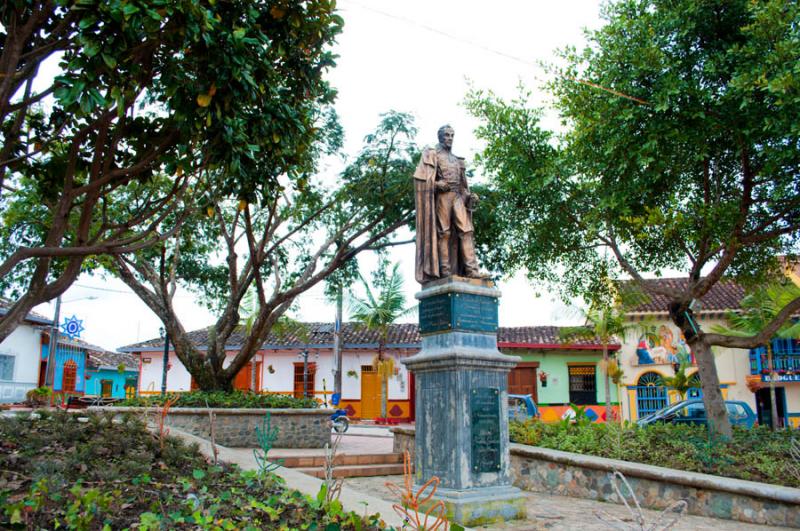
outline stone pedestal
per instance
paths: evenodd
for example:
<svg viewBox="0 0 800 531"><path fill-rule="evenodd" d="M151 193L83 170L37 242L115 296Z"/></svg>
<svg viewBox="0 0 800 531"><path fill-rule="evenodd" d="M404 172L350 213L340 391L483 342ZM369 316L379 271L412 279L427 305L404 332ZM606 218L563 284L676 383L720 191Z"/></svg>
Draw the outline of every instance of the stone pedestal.
<svg viewBox="0 0 800 531"><path fill-rule="evenodd" d="M450 520L466 526L524 517L525 510L522 492L511 485L508 424L507 385L508 372L517 364L517 358L501 354L497 349L498 300L500 293L491 282L452 276L425 284L416 297L420 300L419 319L422 348L418 354L402 361L415 375L416 395L415 478L418 485L437 475L441 480L435 499L445 502Z"/></svg>

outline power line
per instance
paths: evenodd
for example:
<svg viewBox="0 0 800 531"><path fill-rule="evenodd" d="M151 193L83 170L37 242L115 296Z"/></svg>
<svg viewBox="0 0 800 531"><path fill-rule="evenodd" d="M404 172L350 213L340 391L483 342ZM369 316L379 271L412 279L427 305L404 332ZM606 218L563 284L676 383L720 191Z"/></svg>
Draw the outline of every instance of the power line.
<svg viewBox="0 0 800 531"><path fill-rule="evenodd" d="M393 14L361 4L352 0L346 0L346 2L365 10L390 18L410 24L452 40L475 47L490 53L530 66L539 67L537 64L515 55L499 50L487 46L444 31L415 20L405 17Z"/></svg>

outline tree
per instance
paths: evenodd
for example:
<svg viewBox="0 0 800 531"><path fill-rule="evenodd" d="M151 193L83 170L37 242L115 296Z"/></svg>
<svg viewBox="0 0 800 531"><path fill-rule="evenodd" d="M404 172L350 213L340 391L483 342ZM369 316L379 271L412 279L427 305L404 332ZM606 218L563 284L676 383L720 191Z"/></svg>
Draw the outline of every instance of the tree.
<svg viewBox="0 0 800 531"><path fill-rule="evenodd" d="M343 23L330 0L286 4L265 1L111 0L18 0L0 6L0 213L4 221L0 233L0 288L17 301L0 320L0 340L5 339L33 306L62 294L82 271L96 267L97 261L159 245L174 235L209 186L236 198L252 200L270 195L279 186L278 176L302 164L304 151L319 135L312 125L320 107L332 101L334 92L321 76L334 60L329 48ZM50 69L55 62L59 70L54 77Z"/></svg>
<svg viewBox="0 0 800 531"><path fill-rule="evenodd" d="M391 271L387 271L387 266L384 261L379 268L374 280L375 287L379 290L376 295L362 276L361 281L366 293L363 298L353 297L351 318L357 322L364 328L378 333L378 348L373 363L379 376L381 385L381 417L387 419L388 379L394 374L394 358L386 358L384 354L390 328L397 320L413 311L415 307L405 307L406 303L403 287L403 280L397 263L393 265Z"/></svg>
<svg viewBox="0 0 800 531"><path fill-rule="evenodd" d="M754 291L746 296L741 303L741 311L726 313L727 326L716 326L712 329L718 333L738 337L749 337L757 335L774 320L784 307L800 296L800 288L794 284L777 283ZM771 337L764 338L760 346L765 348L767 356L767 366L770 377L769 383L771 406L771 427L774 431L777 426L777 403L775 389L776 374L774 370L772 341L773 337L800 339L800 322L789 322L785 321Z"/></svg>
<svg viewBox="0 0 800 531"><path fill-rule="evenodd" d="M393 244L391 237L397 228L408 224L412 216L410 180L416 150L410 140L414 133L411 116L387 112L373 135L369 135L366 150L372 157L360 156L346 169L338 186L329 179L310 173L280 176L280 186L254 204L246 200L230 200L223 195L215 197L212 190L167 246L114 257L109 269L121 278L162 321L172 340L176 354L202 390L229 390L237 373L252 359L280 319L299 295L328 278L348 272L360 252ZM199 350L186 331L172 303L176 287L179 283L197 292L219 316L210 328L207 350ZM328 116L328 123L318 126L328 132L327 142L313 145L307 152L307 169L313 169L322 156L336 152L340 146L341 130L333 116ZM242 310L250 312L252 324L228 366L224 365L228 340L237 328ZM241 308L247 290L255 291L256 304ZM375 192L382 189L393 191L383 195ZM273 169L265 166L265 174Z"/></svg>
<svg viewBox="0 0 800 531"><path fill-rule="evenodd" d="M613 306L608 306L596 304L584 312L585 325L576 327L564 327L558 332L563 340L572 340L580 338L597 340L601 341L603 352L604 389L605 403L605 417L607 421L612 418L610 402L610 374L611 362L609 358L608 345L617 338L624 339L633 330L638 330L642 326L626 321L626 311L638 298L626 293L625 301L620 294L617 300L617 304Z"/></svg>
<svg viewBox="0 0 800 531"><path fill-rule="evenodd" d="M800 196L795 188L800 170L800 130L794 116L800 115L800 78L793 69L800 59L800 5L779 0L764 1L622 0L605 7L606 26L588 33L589 45L580 52L571 47L561 52L562 66L551 67L554 78L549 86L567 130L560 138L539 127L540 110L529 107L526 94L508 103L487 92L473 91L466 100L469 108L482 122L476 134L488 143L479 161L492 180L496 223L491 244L482 246L486 263L509 270L525 268L531 277L558 286L565 297L583 295L590 300L607 291L600 280L628 276L645 292L668 297L671 320L683 333L696 357L710 423L723 435L731 434L710 346L748 348L764 342L800 305L800 298L791 302L757 336L739 337L705 332L692 315L692 302L701 299L723 277L751 284L777 273L776 254L793 254L800 226ZM659 275L667 268L686 271L687 281L680 289L645 280L644 274Z"/></svg>

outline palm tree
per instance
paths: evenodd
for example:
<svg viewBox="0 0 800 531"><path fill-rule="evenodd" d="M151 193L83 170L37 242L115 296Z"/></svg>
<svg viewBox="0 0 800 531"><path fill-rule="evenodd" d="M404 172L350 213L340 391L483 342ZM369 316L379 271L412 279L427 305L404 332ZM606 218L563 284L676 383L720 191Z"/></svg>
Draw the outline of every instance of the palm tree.
<svg viewBox="0 0 800 531"><path fill-rule="evenodd" d="M755 291L744 297L740 304L741 310L737 312L731 311L726 314L729 327L718 325L712 328L714 332L743 337L757 335L789 303L800 295L800 287L792 283L785 284L777 283ZM767 366L770 376L769 383L771 407L771 427L774 431L777 426L777 405L775 389L775 375L773 362L772 339L761 345L766 348L767 358ZM785 339L800 339L800 322L794 321L787 321L774 336Z"/></svg>
<svg viewBox="0 0 800 531"><path fill-rule="evenodd" d="M381 386L381 418L387 418L387 381L394 371L394 360L390 357L385 359L384 354L390 326L401 317L407 315L413 311L414 307L405 307L406 301L403 289L403 281L398 268L398 264L394 264L388 276L384 265L381 266L375 280L376 286L379 290L377 297L363 277L359 276L367 294L364 298L353 297L351 304L351 318L356 321L365 329L378 332L378 351L373 363L379 375Z"/></svg>
<svg viewBox="0 0 800 531"><path fill-rule="evenodd" d="M625 321L625 305L612 307L604 306L595 306L583 312L586 325L577 327L565 327L560 329L559 333L562 340L589 339L597 339L602 343L603 353L604 387L605 399L605 413L606 421L611 420L610 389L610 382L609 369L610 365L608 347L611 342L616 338L624 340L628 333L640 326Z"/></svg>
<svg viewBox="0 0 800 531"><path fill-rule="evenodd" d="M675 375L671 377L665 377L663 376L659 378L659 385L667 386L677 391L681 398L681 400L685 400L688 390L692 388L700 387L699 378L696 372L690 376L686 374L688 366L685 360L680 363L679 369L675 371Z"/></svg>

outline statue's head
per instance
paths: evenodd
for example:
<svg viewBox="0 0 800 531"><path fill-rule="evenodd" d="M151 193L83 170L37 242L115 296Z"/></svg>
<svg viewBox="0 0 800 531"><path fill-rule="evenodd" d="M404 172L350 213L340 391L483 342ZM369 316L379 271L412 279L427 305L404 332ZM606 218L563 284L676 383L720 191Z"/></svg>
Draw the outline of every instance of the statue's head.
<svg viewBox="0 0 800 531"><path fill-rule="evenodd" d="M438 137L439 143L449 149L452 148L453 141L454 135L454 130L448 123L439 128L438 133Z"/></svg>

